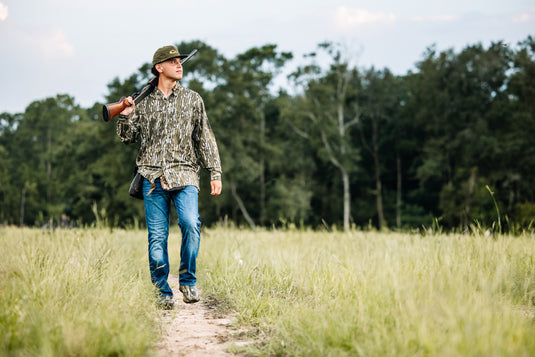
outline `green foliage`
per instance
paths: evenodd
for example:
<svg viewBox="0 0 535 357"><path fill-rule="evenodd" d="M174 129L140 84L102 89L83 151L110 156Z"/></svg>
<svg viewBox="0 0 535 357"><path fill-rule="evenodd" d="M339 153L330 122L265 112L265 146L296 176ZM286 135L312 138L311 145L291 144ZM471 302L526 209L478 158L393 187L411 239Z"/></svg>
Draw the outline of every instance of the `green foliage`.
<svg viewBox="0 0 535 357"><path fill-rule="evenodd" d="M515 214L514 216L516 220L521 226L531 228L535 225L535 203L524 202L516 204L515 209Z"/></svg>
<svg viewBox="0 0 535 357"><path fill-rule="evenodd" d="M444 229L467 229L473 224L519 232L531 225L534 216L530 207L535 201L535 149L532 139L535 135L535 39L530 35L515 48L495 43L485 48L479 44L468 46L460 51L427 49L415 72L395 77L388 69L358 68L352 63L351 53L340 44L325 42L289 75L293 87L288 91L275 88L276 79L289 68L293 54L279 51L274 43L255 47L228 59L203 41L182 42L177 45L183 53L198 48L198 54L186 65L183 84L199 92L203 97L212 127L217 137L223 166L223 196L215 198L208 195L209 179L204 172L201 176L200 209L206 225L229 219L238 225L269 226L293 223L316 227L327 225L367 227L371 222L378 229L427 227L436 217ZM66 216L70 225L91 225L96 220L91 208L95 205L107 213L106 221L109 226L129 227L144 222L142 202L131 199L127 193L139 145L123 145L116 136L115 123L101 121L102 103L96 103L90 108L81 108L66 93L30 103L23 113L0 113L0 224L31 225L57 224ZM124 79L115 78L110 81L105 101L114 102L143 88L152 77L149 63L143 63L136 72ZM484 187L492 187L492 198Z"/></svg>
<svg viewBox="0 0 535 357"><path fill-rule="evenodd" d="M467 172L459 171L454 182L459 182L456 184L448 184L444 186L440 194L440 198L439 207L443 213L441 218L444 225L457 227L460 226L466 228L471 222L478 222L487 226L491 226L493 222L499 223L500 219L497 215L491 191L490 195L484 179L477 177L477 171L475 168Z"/></svg>

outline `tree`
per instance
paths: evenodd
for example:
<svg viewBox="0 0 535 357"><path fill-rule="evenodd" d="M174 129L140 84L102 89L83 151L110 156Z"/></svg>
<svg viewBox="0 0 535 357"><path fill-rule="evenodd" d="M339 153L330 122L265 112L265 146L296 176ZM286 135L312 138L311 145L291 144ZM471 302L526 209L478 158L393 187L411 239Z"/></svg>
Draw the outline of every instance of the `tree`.
<svg viewBox="0 0 535 357"><path fill-rule="evenodd" d="M516 221L528 224L533 221L532 213L535 209L535 191L533 187L535 167L535 148L532 141L535 135L535 39L532 35L525 40L519 43L519 49L512 58L513 66L510 80L506 95L511 100L506 124L503 130L497 133L499 142L503 143L503 149L500 162L508 174L502 181L503 192L501 200L505 201L508 212L516 217Z"/></svg>
<svg viewBox="0 0 535 357"><path fill-rule="evenodd" d="M348 60L349 55L339 44L323 43L291 76L295 91L274 90L274 78L287 64L292 54L278 51L274 45L252 48L229 60L201 41L182 42L177 46L184 54L198 47L199 53L185 67L182 84L200 93L218 141L223 167L224 195L213 199L206 188L208 176L202 169L199 208L207 225L227 217L239 225L260 225L303 224L315 226L342 222L346 230L352 222L363 226L376 218L378 227L384 227L395 217L397 227L421 227L437 217L444 228L466 227L475 221L490 225L506 214L505 224L532 225L535 208L535 154L533 144L535 133L535 40L530 36L515 47L494 43L485 48L479 44L468 46L459 52L428 49L414 71L398 78L387 69L358 69ZM115 121L106 123L101 120L102 103L81 109L70 96L64 94L31 103L22 114L0 113L0 224L40 225L58 219L63 212L82 225L93 223L96 213L111 226L129 226L143 219L143 204L127 195L138 146L122 144L116 134ZM105 102L114 102L141 89L152 77L149 63L145 63L133 74L124 79L116 78L110 82Z"/></svg>
<svg viewBox="0 0 535 357"><path fill-rule="evenodd" d="M276 45L267 45L260 48L253 48L227 62L223 65L224 69L221 75L225 82L218 85L214 89L211 112L218 118L214 125L222 158L225 181L230 189L230 193L247 223L254 228L256 224L247 202L254 203L254 207L258 207L257 216L257 222L263 223L265 212L265 158L267 146L266 139L266 109L273 99L268 90L276 72L287 60L291 58L291 54L276 52ZM249 192L244 197L243 192Z"/></svg>
<svg viewBox="0 0 535 357"><path fill-rule="evenodd" d="M62 190L62 183L58 176L58 169L62 163L58 160L57 154L64 142L67 130L79 117L79 107L75 105L73 98L66 95L58 95L54 98L49 98L31 103L26 110L17 126L13 143L15 150L10 153L12 158L17 165L14 171L16 176L23 179L19 181L18 186L20 190L20 223L28 224L41 223L53 219L58 219L64 209Z"/></svg>
<svg viewBox="0 0 535 357"><path fill-rule="evenodd" d="M401 224L401 188L402 184L401 171L401 162L398 131L399 132L400 109L402 102L401 82L388 69L378 71L372 68L365 72L362 81L361 97L360 102L361 113L358 126L363 148L368 152L372 159L373 173L375 184L375 194L378 225L379 230L384 226L385 222L383 203L383 184L382 173L386 169L385 162L395 151L395 167L392 171L396 171L397 183L396 187L397 191L396 216L399 228Z"/></svg>
<svg viewBox="0 0 535 357"><path fill-rule="evenodd" d="M15 145L16 131L18 125L22 119L22 114L13 115L8 113L2 113L0 116L0 202L3 202L0 206L0 223L5 224L12 224L19 223L19 218L18 214L20 210L20 187L17 187L18 180L15 173L17 166L15 159L11 153L14 153L17 149Z"/></svg>
<svg viewBox="0 0 535 357"><path fill-rule="evenodd" d="M359 159L359 153L351 140L350 131L359 121L360 113L356 99L356 93L359 87L359 72L354 68L349 68L349 62L343 58L340 46L330 43L325 43L318 46L320 50L327 52L333 61L328 71L323 74L321 68L315 64L299 68L293 75L294 80L297 85L304 80L304 93L296 97L289 107L283 113L297 134L308 141L315 148L320 151L322 157L339 170L343 186L343 224L344 230L348 230L350 225L350 211L351 201L350 176Z"/></svg>
<svg viewBox="0 0 535 357"><path fill-rule="evenodd" d="M489 182L491 176L496 176L496 169L493 164L502 147L494 131L504 128L500 123L508 118L495 115L496 103L503 103L506 99L505 90L507 82L506 74L509 67L509 57L508 50L499 44L492 44L487 51L480 45L468 46L459 55L450 50L437 54L432 48L428 50L424 60L418 64L420 72L411 79L411 107L417 124L423 128L424 136L421 159L417 171L423 194L440 204L434 207L427 206L437 214L442 207L443 223L449 226L462 225L466 226L471 219L471 210L487 204L476 199L460 200L451 195L441 191L451 192L452 188L462 193L461 187L470 187L470 182ZM475 190L464 191L473 195ZM454 202L465 202L462 206ZM473 179L476 171L478 180ZM443 210L449 206L449 213Z"/></svg>

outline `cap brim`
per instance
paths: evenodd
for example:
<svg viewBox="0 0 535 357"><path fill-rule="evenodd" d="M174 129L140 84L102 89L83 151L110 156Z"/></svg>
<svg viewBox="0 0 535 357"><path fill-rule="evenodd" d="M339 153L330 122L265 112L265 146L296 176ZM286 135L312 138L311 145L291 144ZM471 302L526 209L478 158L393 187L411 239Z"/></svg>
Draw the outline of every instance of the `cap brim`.
<svg viewBox="0 0 535 357"><path fill-rule="evenodd" d="M164 60L154 64L153 67L158 64L160 64L164 62L174 58L178 58L183 59L187 57L189 55L180 55L176 56L170 57Z"/></svg>

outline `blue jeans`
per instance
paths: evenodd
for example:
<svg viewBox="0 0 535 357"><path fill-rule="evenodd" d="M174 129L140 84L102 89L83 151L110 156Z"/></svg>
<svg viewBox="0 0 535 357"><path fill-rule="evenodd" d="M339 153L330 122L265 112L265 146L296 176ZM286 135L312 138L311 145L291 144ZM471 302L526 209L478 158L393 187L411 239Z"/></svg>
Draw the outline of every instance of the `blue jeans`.
<svg viewBox="0 0 535 357"><path fill-rule="evenodd" d="M178 216L178 224L181 230L182 236L180 255L179 285L194 286L196 282L196 264L200 243L200 223L198 211L198 189L194 186L187 186L179 192L171 192L163 190L159 178L155 182L156 188L146 197L151 187L150 181L144 178L143 191L146 221L148 232L148 251L151 280L161 296L172 296L173 293L168 283L169 268L168 245L168 239L170 223L170 207L172 201Z"/></svg>

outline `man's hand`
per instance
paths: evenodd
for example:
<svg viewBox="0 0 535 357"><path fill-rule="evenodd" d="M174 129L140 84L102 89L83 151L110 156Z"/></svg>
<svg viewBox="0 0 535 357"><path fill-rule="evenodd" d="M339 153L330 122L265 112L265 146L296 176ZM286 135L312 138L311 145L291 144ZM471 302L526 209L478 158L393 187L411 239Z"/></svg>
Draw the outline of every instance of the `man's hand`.
<svg viewBox="0 0 535 357"><path fill-rule="evenodd" d="M221 180L214 180L212 181L211 182L211 195L212 195L216 196L221 194L222 187L222 183Z"/></svg>
<svg viewBox="0 0 535 357"><path fill-rule="evenodd" d="M134 109L135 105L135 103L131 96L130 96L125 99L129 105L121 112L119 113L127 116L131 114Z"/></svg>

